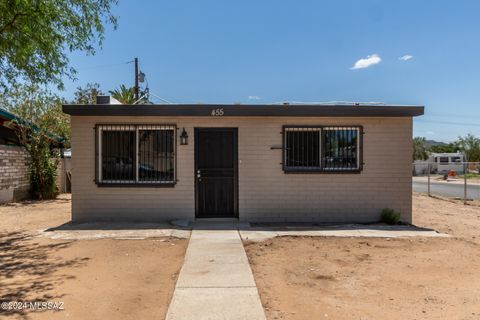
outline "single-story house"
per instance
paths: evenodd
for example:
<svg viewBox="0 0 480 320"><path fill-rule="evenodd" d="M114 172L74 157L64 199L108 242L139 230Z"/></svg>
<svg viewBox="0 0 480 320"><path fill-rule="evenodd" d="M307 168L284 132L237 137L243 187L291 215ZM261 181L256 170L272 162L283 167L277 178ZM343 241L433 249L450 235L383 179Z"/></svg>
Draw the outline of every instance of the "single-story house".
<svg viewBox="0 0 480 320"><path fill-rule="evenodd" d="M63 105L63 111L71 116L72 134L72 152L76 153L72 160L72 221L116 220L149 221L210 218L230 218L254 222L300 222L345 223L378 221L382 208L391 208L401 213L402 221L412 222L412 195L411 172L412 144L412 117L424 114L423 106L274 104L267 105L182 104L156 105L98 105Z"/></svg>
<svg viewBox="0 0 480 320"><path fill-rule="evenodd" d="M463 163L467 160L464 154L460 152L455 153L432 153L429 157L427 161L432 162L435 170L440 173L445 173L450 171L454 171L458 173L463 173L464 169L464 165Z"/></svg>
<svg viewBox="0 0 480 320"><path fill-rule="evenodd" d="M458 174L463 174L465 169L463 164L467 161L465 154L459 152L454 153L431 153L426 161L416 160L414 163L414 175L423 175L427 174L429 167L431 173L445 174L451 171L454 171Z"/></svg>

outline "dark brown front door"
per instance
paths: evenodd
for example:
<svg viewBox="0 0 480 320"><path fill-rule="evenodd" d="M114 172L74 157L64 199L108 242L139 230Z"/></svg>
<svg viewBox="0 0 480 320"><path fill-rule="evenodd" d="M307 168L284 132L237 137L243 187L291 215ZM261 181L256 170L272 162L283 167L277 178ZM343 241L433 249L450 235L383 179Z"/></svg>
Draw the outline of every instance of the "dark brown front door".
<svg viewBox="0 0 480 320"><path fill-rule="evenodd" d="M237 208L237 128L195 128L195 170L196 218L225 218L238 217Z"/></svg>

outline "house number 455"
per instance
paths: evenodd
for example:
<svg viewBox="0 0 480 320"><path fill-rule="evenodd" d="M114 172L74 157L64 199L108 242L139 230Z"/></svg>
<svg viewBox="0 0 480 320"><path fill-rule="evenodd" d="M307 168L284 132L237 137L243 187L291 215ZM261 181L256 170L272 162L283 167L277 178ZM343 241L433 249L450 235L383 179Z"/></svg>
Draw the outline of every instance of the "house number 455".
<svg viewBox="0 0 480 320"><path fill-rule="evenodd" d="M216 108L218 109L213 109L211 112L211 116L223 116L224 114L224 109L222 108Z"/></svg>

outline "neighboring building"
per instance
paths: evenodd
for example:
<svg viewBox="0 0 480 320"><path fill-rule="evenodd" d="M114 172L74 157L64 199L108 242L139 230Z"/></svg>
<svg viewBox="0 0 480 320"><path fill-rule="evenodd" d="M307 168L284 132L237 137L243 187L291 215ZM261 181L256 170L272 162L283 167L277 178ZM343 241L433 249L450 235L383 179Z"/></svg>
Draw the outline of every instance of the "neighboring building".
<svg viewBox="0 0 480 320"><path fill-rule="evenodd" d="M25 122L14 114L4 109L0 108L0 204L3 203L22 200L28 198L30 194L29 170L28 165L29 156L20 142L15 131L14 125L12 121L17 120ZM58 171L57 182L60 191L64 192L68 191L68 185L64 177L66 174L64 169L66 161L61 161ZM63 139L52 134L52 147L58 148L62 146Z"/></svg>
<svg viewBox="0 0 480 320"><path fill-rule="evenodd" d="M10 122L18 117L4 109L0 108L0 203L15 201L24 199L29 196L28 156L28 154L20 144L15 131Z"/></svg>
<svg viewBox="0 0 480 320"><path fill-rule="evenodd" d="M464 167L463 169L463 164L466 160L466 156L462 153L459 152L455 153L432 153L427 161L435 163L435 168L437 172L442 173L452 171L459 173L463 173Z"/></svg>
<svg viewBox="0 0 480 320"><path fill-rule="evenodd" d="M4 109L0 108L0 145L12 145L16 146L20 145L17 135L13 127L10 122L18 117Z"/></svg>
<svg viewBox="0 0 480 320"><path fill-rule="evenodd" d="M432 173L445 174L451 171L454 171L458 174L463 174L464 170L464 162L466 162L466 156L462 153L459 152L455 153L431 153L428 159L424 161L414 161L414 173L417 175L423 175L428 173L428 168L430 164L430 172Z"/></svg>
<svg viewBox="0 0 480 320"><path fill-rule="evenodd" d="M112 220L157 221L178 219L215 218L237 218L241 221L346 223L379 221L382 208L391 208L401 213L402 221L412 222L412 194L411 173L412 143L412 117L422 115L425 109L421 106L331 105L184 105L65 105L62 110L71 115L72 133L72 150L75 155L72 159L72 221Z"/></svg>

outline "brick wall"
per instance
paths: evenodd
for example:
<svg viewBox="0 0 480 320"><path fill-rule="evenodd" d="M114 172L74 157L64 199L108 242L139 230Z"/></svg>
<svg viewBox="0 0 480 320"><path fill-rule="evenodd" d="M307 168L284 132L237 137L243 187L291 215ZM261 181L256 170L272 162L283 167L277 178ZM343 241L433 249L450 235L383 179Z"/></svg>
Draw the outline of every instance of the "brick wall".
<svg viewBox="0 0 480 320"><path fill-rule="evenodd" d="M28 163L28 155L22 147L14 146L0 145L0 203L20 200L25 198L28 196L29 186Z"/></svg>
<svg viewBox="0 0 480 320"><path fill-rule="evenodd" d="M238 127L239 167L239 220L260 221L368 222L379 220L381 209L388 207L400 212L404 222L412 222L412 187L411 183L412 121L411 117L399 118L356 118L232 117L169 117L94 117L72 116L72 150L75 155L72 159L72 218L77 221L86 220L114 219L145 220L194 219L194 127ZM113 123L176 124L180 131L184 126L189 135L189 145L177 147L177 183L174 188L98 188L95 183L95 156L94 127L96 123ZM364 129L364 168L360 174L285 174L282 170L282 151L270 147L282 145L282 125L362 125Z"/></svg>

